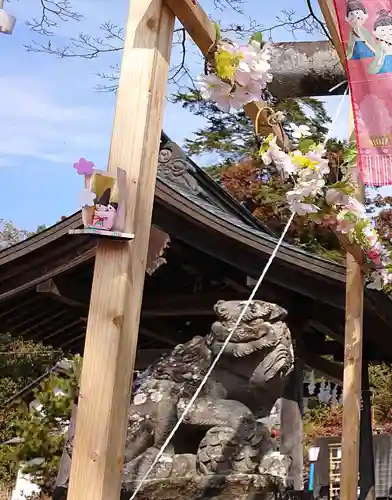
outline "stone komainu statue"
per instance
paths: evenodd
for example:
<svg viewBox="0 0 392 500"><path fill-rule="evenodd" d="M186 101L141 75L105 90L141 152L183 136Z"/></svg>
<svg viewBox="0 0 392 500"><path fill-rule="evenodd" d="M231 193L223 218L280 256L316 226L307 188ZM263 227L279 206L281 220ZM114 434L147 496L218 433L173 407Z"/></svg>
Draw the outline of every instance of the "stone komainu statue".
<svg viewBox="0 0 392 500"><path fill-rule="evenodd" d="M218 487L214 498L249 498L249 490L266 491L271 478L282 487L291 460L274 450L269 430L261 421L268 416L277 399L281 396L286 377L293 368L294 358L290 332L285 322L287 311L274 304L257 300L252 302L228 344L220 360L172 441L153 469L140 494L140 498L212 498L204 491ZM206 337L197 336L185 344L176 346L170 354L163 357L141 374L137 381L129 411L123 483L124 490L132 491L151 466L159 451L210 367L215 356L234 327L246 303L238 301L219 301L214 307L217 319ZM68 456L72 452L68 443ZM257 494L254 498L263 498Z"/></svg>

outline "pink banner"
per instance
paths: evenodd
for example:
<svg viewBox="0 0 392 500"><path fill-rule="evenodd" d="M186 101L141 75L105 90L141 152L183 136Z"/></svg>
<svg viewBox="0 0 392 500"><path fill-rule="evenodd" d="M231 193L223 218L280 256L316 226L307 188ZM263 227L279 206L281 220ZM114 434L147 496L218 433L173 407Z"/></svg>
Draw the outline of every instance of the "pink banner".
<svg viewBox="0 0 392 500"><path fill-rule="evenodd" d="M348 78L353 108L358 150L358 164L364 184L372 186L392 185L392 0L334 0L338 17L340 33L346 53Z"/></svg>

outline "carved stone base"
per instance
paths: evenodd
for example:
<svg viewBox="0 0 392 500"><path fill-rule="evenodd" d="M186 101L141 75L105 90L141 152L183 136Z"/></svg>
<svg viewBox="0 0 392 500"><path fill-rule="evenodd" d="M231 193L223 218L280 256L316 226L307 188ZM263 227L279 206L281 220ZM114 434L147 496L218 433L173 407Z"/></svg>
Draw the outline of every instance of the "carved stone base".
<svg viewBox="0 0 392 500"><path fill-rule="evenodd" d="M282 481L278 478L266 475L236 474L220 475L173 478L165 480L153 480L145 483L135 499L140 500L228 500L273 500L278 492L282 492L284 487ZM122 484L124 489L121 496L121 500L129 500L136 486L135 482L125 483Z"/></svg>
<svg viewBox="0 0 392 500"><path fill-rule="evenodd" d="M285 490L283 482L280 478L268 475L250 474L231 474L227 475L197 476L189 477L189 476L164 479L156 479L147 481L138 494L135 500L251 500L275 500L278 493L282 494ZM129 500L138 483L131 481L123 481L120 500ZM57 488L53 495L53 500L67 500L67 488Z"/></svg>

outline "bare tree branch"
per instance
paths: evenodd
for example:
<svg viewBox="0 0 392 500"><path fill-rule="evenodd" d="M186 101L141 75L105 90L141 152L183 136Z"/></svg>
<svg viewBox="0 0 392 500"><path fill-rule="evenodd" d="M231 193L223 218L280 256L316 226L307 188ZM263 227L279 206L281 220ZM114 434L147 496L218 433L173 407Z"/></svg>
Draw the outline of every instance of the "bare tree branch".
<svg viewBox="0 0 392 500"><path fill-rule="evenodd" d="M318 18L314 12L311 0L306 0L308 9L315 22L318 24L321 29L322 32L327 38L332 44L333 42L325 23Z"/></svg>
<svg viewBox="0 0 392 500"><path fill-rule="evenodd" d="M40 0L41 12L40 16L31 20L26 22L27 26L33 31L48 36L54 35L52 30L58 26L58 21L66 22L70 20L79 21L84 17L72 9L72 5L70 0Z"/></svg>
<svg viewBox="0 0 392 500"><path fill-rule="evenodd" d="M98 36L91 36L81 32L77 37L69 39L69 43L64 46L55 46L51 38L54 29L60 21L80 21L83 16L72 9L72 0L39 0L41 7L41 15L26 24L35 32L49 36L49 40L44 43L35 41L24 47L31 52L39 52L49 54L59 58L77 58L94 59L101 55L117 53L123 51L124 37L123 29L110 21L103 23L100 27ZM235 35L243 38L249 36L258 31L263 32L271 41L275 31L281 29L287 29L295 39L298 32L313 33L317 31L329 39L329 35L324 23L316 15L312 6L312 0L303 0L309 13L299 17L294 10L283 10L280 15L276 16L276 23L268 28L251 18L245 18L244 7L248 0L213 0L213 8L220 11L231 9L240 15L239 19L244 18L244 23L233 23L221 29L222 33ZM170 71L169 81L179 87L195 87L187 62L187 37L184 28L175 29L174 47L178 47L174 56L175 61ZM110 73L101 73L97 75L102 79L102 83L97 86L98 90L108 92L116 92L119 73L118 65L109 65Z"/></svg>
<svg viewBox="0 0 392 500"><path fill-rule="evenodd" d="M228 7L229 7L236 12L240 14L243 14L243 10L242 6L247 2L244 0L214 0L214 8L216 9L223 10Z"/></svg>
<svg viewBox="0 0 392 500"><path fill-rule="evenodd" d="M88 59L93 59L102 54L122 51L124 42L123 29L114 24L110 20L100 25L100 31L102 35L93 37L80 32L77 38L71 38L69 44L63 47L55 47L50 39L46 44L42 44L35 42L29 45L25 45L26 49L31 52L37 52L46 53L61 58L65 58L76 57Z"/></svg>

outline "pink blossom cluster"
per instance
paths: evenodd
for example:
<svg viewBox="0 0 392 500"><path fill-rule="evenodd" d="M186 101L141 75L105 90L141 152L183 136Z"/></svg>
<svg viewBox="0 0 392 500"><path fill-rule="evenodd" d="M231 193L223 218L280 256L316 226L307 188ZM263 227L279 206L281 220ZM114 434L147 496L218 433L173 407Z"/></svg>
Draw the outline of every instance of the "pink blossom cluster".
<svg viewBox="0 0 392 500"><path fill-rule="evenodd" d="M236 65L233 69L233 79L222 79L216 74L212 73L199 77L198 84L201 94L204 99L214 101L221 110L228 112L232 109L238 110L250 102L260 100L262 91L272 79L270 71L270 50L265 43L262 47L259 42L253 41L246 45L240 45L222 42L219 48L234 56L233 59L237 61Z"/></svg>
<svg viewBox="0 0 392 500"><path fill-rule="evenodd" d="M366 214L365 206L352 196L353 189L350 185L350 179L343 180L339 187L327 187L324 176L329 172L328 160L324 156L325 152L323 146L316 146L305 154L299 151L287 154L276 145L276 138L272 138L269 142L268 148L261 157L266 165L273 163L284 178L292 177L295 183L294 188L286 193L287 200L292 211L298 215L313 214L319 212L321 203L317 204L317 200L323 199L325 203L331 210L323 213L322 217L317 221L332 226L340 233L348 236L351 241L355 241L362 249L374 266L374 270L370 273L370 282L366 287L381 290L387 285L392 285L392 274L389 270L392 266L392 261L390 253L380 240L371 220Z"/></svg>

